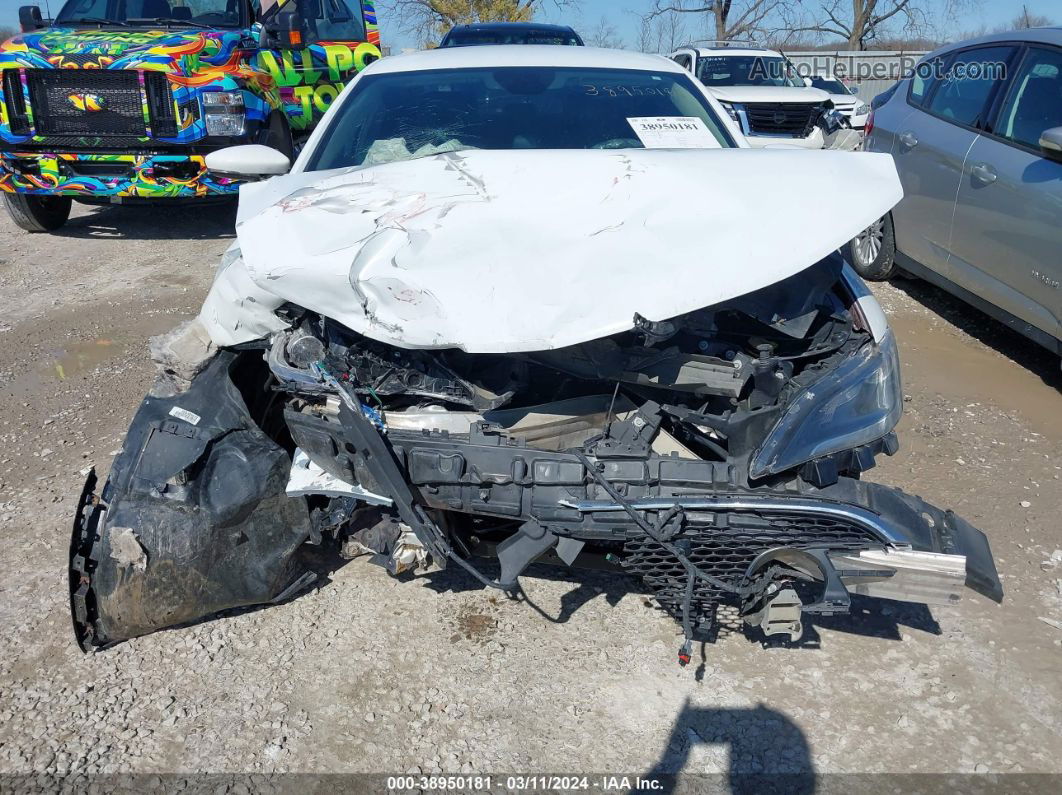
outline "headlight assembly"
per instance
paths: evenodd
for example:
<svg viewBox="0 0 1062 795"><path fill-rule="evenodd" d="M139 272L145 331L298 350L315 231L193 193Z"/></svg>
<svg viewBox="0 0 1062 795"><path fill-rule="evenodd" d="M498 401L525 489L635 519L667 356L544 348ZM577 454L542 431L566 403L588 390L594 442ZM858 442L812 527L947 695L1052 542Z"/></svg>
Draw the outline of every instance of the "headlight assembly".
<svg viewBox="0 0 1062 795"><path fill-rule="evenodd" d="M201 95L204 119L208 135L232 137L239 136L244 133L245 121L245 110L242 92L238 91L226 92L206 92Z"/></svg>
<svg viewBox="0 0 1062 795"><path fill-rule="evenodd" d="M725 110L732 119L737 122L739 121L738 109L733 103L722 101L719 102Z"/></svg>
<svg viewBox="0 0 1062 795"><path fill-rule="evenodd" d="M824 376L793 398L788 407L754 455L750 464L750 476L755 479L785 471L808 461L875 441L893 429L902 414L902 395L898 355L894 335L889 330L879 344L868 344L844 361L831 373Z"/></svg>

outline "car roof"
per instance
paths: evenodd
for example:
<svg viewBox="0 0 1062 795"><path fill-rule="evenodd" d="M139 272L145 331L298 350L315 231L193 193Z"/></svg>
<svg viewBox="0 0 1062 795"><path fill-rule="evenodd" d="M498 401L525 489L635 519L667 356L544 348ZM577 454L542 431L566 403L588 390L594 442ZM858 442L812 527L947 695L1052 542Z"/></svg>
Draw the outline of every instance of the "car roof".
<svg viewBox="0 0 1062 795"><path fill-rule="evenodd" d="M1046 27L1018 30L992 34L976 38L948 44L936 49L926 57L933 56L974 45L989 44L997 42L1015 42L1013 41L1062 45L1062 27L1058 26Z"/></svg>
<svg viewBox="0 0 1062 795"><path fill-rule="evenodd" d="M750 56L771 57L780 57L781 53L768 49L740 47L704 47L692 46L684 49L692 49L696 51L699 57L716 56L735 56L746 57Z"/></svg>
<svg viewBox="0 0 1062 795"><path fill-rule="evenodd" d="M502 32L520 30L575 34L573 27L565 25L531 22L487 22L485 23L474 23L455 25L449 32L479 31L486 32L498 31Z"/></svg>
<svg viewBox="0 0 1062 795"><path fill-rule="evenodd" d="M363 73L372 74L459 68L541 66L627 69L647 71L687 73L681 67L663 56L619 50L583 47L560 47L553 45L483 45L485 46L441 48L386 57L371 64Z"/></svg>

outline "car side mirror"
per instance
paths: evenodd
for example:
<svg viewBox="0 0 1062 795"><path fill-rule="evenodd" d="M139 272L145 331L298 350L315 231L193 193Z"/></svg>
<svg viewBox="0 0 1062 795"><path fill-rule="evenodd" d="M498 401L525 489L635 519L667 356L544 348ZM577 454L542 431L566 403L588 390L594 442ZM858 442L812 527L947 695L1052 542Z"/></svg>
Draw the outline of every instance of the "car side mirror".
<svg viewBox="0 0 1062 795"><path fill-rule="evenodd" d="M1040 147L1045 157L1057 161L1062 162L1062 127L1055 127L1042 132L1039 142Z"/></svg>
<svg viewBox="0 0 1062 795"><path fill-rule="evenodd" d="M44 22L39 7L35 5L31 6L23 6L19 8L18 14L21 31L25 34L45 27Z"/></svg>
<svg viewBox="0 0 1062 795"><path fill-rule="evenodd" d="M803 80L805 87L813 87L813 82L810 77L804 77Z"/></svg>
<svg viewBox="0 0 1062 795"><path fill-rule="evenodd" d="M858 95L859 93L859 87L856 85L851 85L850 87L849 85L849 90L852 95Z"/></svg>
<svg viewBox="0 0 1062 795"><path fill-rule="evenodd" d="M205 160L208 169L218 173L248 179L259 179L287 173L291 165L288 157L279 151L270 147L258 144L249 144L227 147L207 154Z"/></svg>

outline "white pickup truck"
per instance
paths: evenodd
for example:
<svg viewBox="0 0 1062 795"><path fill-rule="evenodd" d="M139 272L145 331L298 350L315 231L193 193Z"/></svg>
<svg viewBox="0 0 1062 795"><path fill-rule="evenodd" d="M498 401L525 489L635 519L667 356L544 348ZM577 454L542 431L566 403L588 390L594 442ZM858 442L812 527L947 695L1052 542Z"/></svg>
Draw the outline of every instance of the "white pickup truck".
<svg viewBox="0 0 1062 795"><path fill-rule="evenodd" d="M829 107L829 95L824 91L810 87L781 53L769 49L735 46L707 46L696 44L677 49L669 57L688 70L711 92L737 123L751 147L764 147L781 143L814 149L823 148L824 136L818 122Z"/></svg>

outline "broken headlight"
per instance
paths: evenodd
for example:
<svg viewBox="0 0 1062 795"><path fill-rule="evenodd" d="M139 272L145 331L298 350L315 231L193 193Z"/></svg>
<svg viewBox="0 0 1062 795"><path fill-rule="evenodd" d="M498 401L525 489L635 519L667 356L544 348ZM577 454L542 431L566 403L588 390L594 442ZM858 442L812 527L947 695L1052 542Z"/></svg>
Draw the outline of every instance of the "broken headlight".
<svg viewBox="0 0 1062 795"><path fill-rule="evenodd" d="M242 91L214 91L202 94L201 99L205 124L208 135L232 137L243 135L245 122L245 109Z"/></svg>
<svg viewBox="0 0 1062 795"><path fill-rule="evenodd" d="M881 438L895 426L902 414L902 397L898 355L894 335L889 330L878 344L869 343L844 361L831 373L824 376L795 396L752 459L749 476L756 478L785 471L811 460L860 446Z"/></svg>

